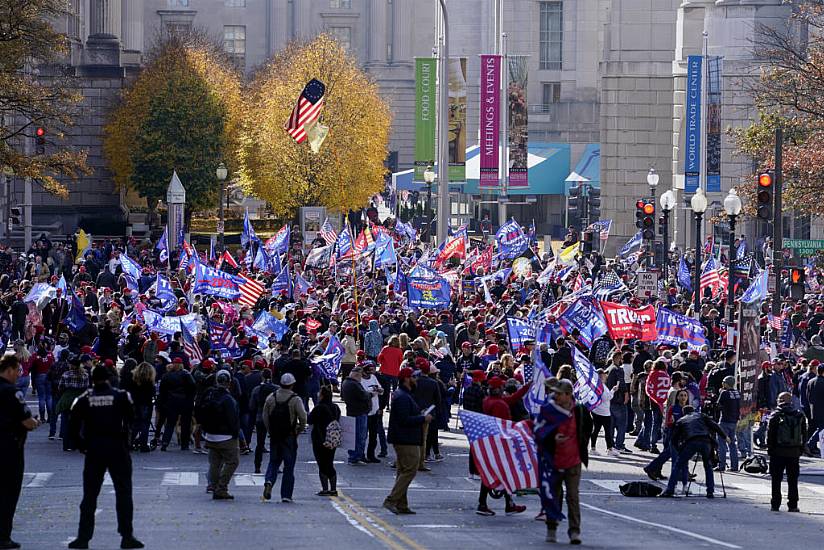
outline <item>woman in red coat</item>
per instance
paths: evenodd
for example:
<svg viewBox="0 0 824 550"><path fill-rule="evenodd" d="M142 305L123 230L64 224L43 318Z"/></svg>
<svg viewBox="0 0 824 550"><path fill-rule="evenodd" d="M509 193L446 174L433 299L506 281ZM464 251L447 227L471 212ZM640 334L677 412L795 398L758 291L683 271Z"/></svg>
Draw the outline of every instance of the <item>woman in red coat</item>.
<svg viewBox="0 0 824 550"><path fill-rule="evenodd" d="M387 345L382 348L377 357L377 360L380 366L380 374L390 381L393 391L397 388L398 375L400 370L400 366L403 359L403 350L401 349L398 336L394 335L389 338Z"/></svg>

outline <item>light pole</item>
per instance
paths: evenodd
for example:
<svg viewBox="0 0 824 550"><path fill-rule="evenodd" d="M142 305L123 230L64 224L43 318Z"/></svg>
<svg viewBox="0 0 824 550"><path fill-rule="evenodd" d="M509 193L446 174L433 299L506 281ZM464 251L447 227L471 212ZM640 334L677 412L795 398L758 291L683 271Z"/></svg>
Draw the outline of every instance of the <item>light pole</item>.
<svg viewBox="0 0 824 550"><path fill-rule="evenodd" d="M664 255L663 260L664 281L668 281L668 270L670 261L669 256L669 216L675 205L676 201L674 193L672 190L668 190L660 196L660 204L662 211L662 227Z"/></svg>
<svg viewBox="0 0 824 550"><path fill-rule="evenodd" d="M448 233L450 209L449 200L449 178L448 174L449 162L449 93L448 89L449 71L449 51L448 14L445 0L439 0L442 14L443 41L439 53L440 60L439 89L439 108L438 165L438 204L437 237L445 239Z"/></svg>
<svg viewBox="0 0 824 550"><path fill-rule="evenodd" d="M434 216L432 201L432 187L436 177L436 175L431 165L425 169L423 174L424 180L427 186L427 205L426 209L427 231L427 238L431 243L432 233L432 224Z"/></svg>
<svg viewBox="0 0 824 550"><path fill-rule="evenodd" d="M695 256L695 270L693 288L694 286L694 312L696 319L700 319L700 314L701 292L700 286L701 272L701 231L702 219L708 205L706 196L702 188L699 187L691 199L690 205L692 210L695 215L696 225Z"/></svg>
<svg viewBox="0 0 824 550"><path fill-rule="evenodd" d="M732 283L733 248L735 235L735 222L742 209L742 203L740 198L737 193L736 189L732 188L724 200L724 208L728 216L729 222L729 254L728 277L728 314L729 326L731 327L734 321L735 312L734 309L734 287Z"/></svg>
<svg viewBox="0 0 824 550"><path fill-rule="evenodd" d="M228 175L228 171L224 163L222 161L215 170L216 177L219 182L219 220L217 225L218 239L218 246L220 251L223 252L224 248L225 215L224 208L225 182Z"/></svg>
<svg viewBox="0 0 824 550"><path fill-rule="evenodd" d="M650 189L651 203L654 207L656 199L656 189L659 182L659 176L653 167L650 168L646 178ZM658 262L655 243L655 236L654 233L651 242L649 243L651 250L652 265L655 266Z"/></svg>

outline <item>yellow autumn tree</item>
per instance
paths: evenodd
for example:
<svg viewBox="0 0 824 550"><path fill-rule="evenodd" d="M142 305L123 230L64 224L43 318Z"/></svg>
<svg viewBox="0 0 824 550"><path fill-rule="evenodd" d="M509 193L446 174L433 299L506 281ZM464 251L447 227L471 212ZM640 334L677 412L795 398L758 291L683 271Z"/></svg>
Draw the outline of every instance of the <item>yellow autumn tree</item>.
<svg viewBox="0 0 824 550"><path fill-rule="evenodd" d="M274 213L279 216L290 216L299 206L324 206L337 212L362 207L373 194L382 190L391 118L389 107L380 96L377 85L358 67L356 62L335 39L327 35L320 35L308 42L293 42L277 54L257 72L248 88L246 119L242 140L240 178L246 190L269 202ZM318 154L312 152L307 142L297 144L287 133L284 126L305 85L313 78L322 81L327 88L320 123L329 128L329 132Z"/></svg>
<svg viewBox="0 0 824 550"><path fill-rule="evenodd" d="M112 113L105 130L104 153L118 186L134 190L147 199L148 208L153 211L158 199L163 197L173 170L177 171L187 191L187 202L191 209L207 208L216 203L215 167L223 161L232 174L240 166L237 159L243 120L243 102L240 75L224 52L205 34L195 31L161 35L147 57L147 63L138 76L124 91L121 103Z"/></svg>

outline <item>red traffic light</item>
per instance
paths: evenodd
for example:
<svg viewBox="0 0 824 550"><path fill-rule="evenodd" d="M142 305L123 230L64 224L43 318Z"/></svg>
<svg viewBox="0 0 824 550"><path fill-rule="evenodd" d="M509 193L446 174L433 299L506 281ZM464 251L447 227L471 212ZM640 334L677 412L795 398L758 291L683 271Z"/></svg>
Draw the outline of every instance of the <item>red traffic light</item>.
<svg viewBox="0 0 824 550"><path fill-rule="evenodd" d="M41 137L45 136L46 131L45 130L43 127L37 127L35 131L35 133L37 137Z"/></svg>
<svg viewBox="0 0 824 550"><path fill-rule="evenodd" d="M639 209L643 209L645 206L645 202L642 200L638 200L636 203L636 208Z"/></svg>
<svg viewBox="0 0 824 550"><path fill-rule="evenodd" d="M773 178L772 174L768 173L761 173L758 178L758 182L759 186L764 187L768 187L772 186L773 182Z"/></svg>
<svg viewBox="0 0 824 550"><path fill-rule="evenodd" d="M655 210L654 204L648 203L643 206L643 210L644 214L650 215L654 214Z"/></svg>

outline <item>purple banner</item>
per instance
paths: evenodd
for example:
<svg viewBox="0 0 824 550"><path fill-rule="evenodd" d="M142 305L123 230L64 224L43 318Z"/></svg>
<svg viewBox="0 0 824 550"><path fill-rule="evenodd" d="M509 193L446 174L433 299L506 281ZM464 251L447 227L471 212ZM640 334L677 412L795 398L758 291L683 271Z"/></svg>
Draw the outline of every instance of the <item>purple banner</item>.
<svg viewBox="0 0 824 550"><path fill-rule="evenodd" d="M500 93L501 55L481 55L480 110L480 170L479 183L480 187L497 187L499 182L500 138Z"/></svg>

